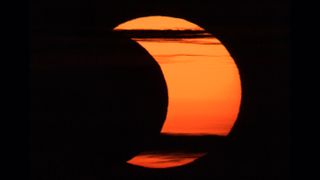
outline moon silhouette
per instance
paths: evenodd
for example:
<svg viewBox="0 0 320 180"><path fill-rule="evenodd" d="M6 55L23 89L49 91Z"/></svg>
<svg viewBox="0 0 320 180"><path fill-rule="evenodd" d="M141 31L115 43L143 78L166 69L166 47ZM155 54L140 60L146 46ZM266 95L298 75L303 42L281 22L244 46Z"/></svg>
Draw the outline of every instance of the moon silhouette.
<svg viewBox="0 0 320 180"><path fill-rule="evenodd" d="M131 20L121 24L114 28L114 31L120 31L128 34L131 39L141 45L156 61L160 66L166 81L168 90L168 109L166 119L162 128L161 133L166 134L192 135L196 136L201 135L214 135L225 136L229 134L237 118L239 112L241 100L241 82L238 69L234 60L223 44L215 37L204 29L195 24L180 18L176 18L163 16L149 16ZM156 156L151 156L141 155L133 158L129 163L153 168L160 167L153 161ZM186 160L181 160L179 164L165 166L170 167L183 165L191 162L203 155L203 154L190 157Z"/></svg>

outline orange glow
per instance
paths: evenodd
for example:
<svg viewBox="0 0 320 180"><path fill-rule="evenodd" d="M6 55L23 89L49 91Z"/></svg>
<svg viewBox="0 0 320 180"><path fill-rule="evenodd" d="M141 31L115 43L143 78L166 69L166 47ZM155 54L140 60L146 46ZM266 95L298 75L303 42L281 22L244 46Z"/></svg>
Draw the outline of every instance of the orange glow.
<svg viewBox="0 0 320 180"><path fill-rule="evenodd" d="M200 37L185 37L165 38L140 37L138 38L132 37L133 40L137 42L150 53L159 64L165 77L168 89L169 103L167 116L161 132L171 134L180 133L178 134L200 135L204 134L215 135L227 135L230 131L236 121L240 106L241 96L241 82L237 66L227 50L218 39L207 33L200 27L183 19L159 16L150 16L131 20L116 27L115 30L180 30L203 31L206 36Z"/></svg>
<svg viewBox="0 0 320 180"><path fill-rule="evenodd" d="M127 162L133 165L150 168L167 168L180 166L191 163L192 162L205 154L206 153L159 153L145 152L136 156Z"/></svg>
<svg viewBox="0 0 320 180"><path fill-rule="evenodd" d="M146 17L138 18L128 21L125 23L121 24L115 28L113 29L118 30L140 30L144 29L155 30L164 30L169 29L173 30L188 29L196 30L203 29L198 26L187 21L179 18L168 17L162 16L148 16L150 17Z"/></svg>

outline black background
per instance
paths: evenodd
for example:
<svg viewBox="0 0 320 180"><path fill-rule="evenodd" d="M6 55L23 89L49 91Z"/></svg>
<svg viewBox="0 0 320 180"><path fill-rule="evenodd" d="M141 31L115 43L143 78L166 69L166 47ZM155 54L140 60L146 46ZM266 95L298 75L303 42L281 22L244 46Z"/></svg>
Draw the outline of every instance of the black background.
<svg viewBox="0 0 320 180"><path fill-rule="evenodd" d="M290 76L290 41L289 37L290 5L289 1L194 1L176 2L154 1L145 2L139 1L124 2L100 1L31 1L31 13L31 57L29 82L30 86L30 155L31 179L69 179L97 179L109 177L176 179L202 179L207 178L230 179L240 178L253 179L289 179L290 161ZM136 44L123 37L118 36L110 31L117 25L130 19L151 15L164 15L183 18L199 25L217 37L228 49L238 65L242 81L243 97L239 118L230 135L221 143L213 142L211 154L188 166L169 170L148 170L126 166L120 161L127 159L144 148L143 145L154 141L161 126L166 103L166 92L162 77L157 65L147 53ZM151 124L149 119L155 119Z"/></svg>

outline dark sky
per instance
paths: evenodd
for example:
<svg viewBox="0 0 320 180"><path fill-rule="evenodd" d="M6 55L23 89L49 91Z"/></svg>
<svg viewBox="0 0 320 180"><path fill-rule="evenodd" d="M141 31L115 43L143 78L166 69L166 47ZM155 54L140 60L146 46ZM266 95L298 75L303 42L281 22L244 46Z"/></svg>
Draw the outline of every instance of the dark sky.
<svg viewBox="0 0 320 180"><path fill-rule="evenodd" d="M102 0L84 1L47 1L33 0L31 4L31 36L30 103L30 129L32 142L30 151L32 179L61 179L57 177L74 176L70 179L82 179L75 177L80 176L84 179L99 179L99 177L143 177L163 179L199 179L210 178L231 179L243 177L249 179L289 179L290 151L290 111L289 107L290 87L289 27L290 7L289 1L277 0L213 1L186 1L182 2L148 1L106 1ZM112 33L112 28L121 23L131 19L150 15L163 15L183 18L199 25L218 38L226 47L234 58L239 68L243 91L241 108L238 120L231 133L227 138L217 138L210 146L210 154L197 162L185 167L166 170L146 170L125 165L122 162L143 149L144 145L157 139L164 117L167 100L166 87L158 65L148 54L135 43L124 37Z"/></svg>

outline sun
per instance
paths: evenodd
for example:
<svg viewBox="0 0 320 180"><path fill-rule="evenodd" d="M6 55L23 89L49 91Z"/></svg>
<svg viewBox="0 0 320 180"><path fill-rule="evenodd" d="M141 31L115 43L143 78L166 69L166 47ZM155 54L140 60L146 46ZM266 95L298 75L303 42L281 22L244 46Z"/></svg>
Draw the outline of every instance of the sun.
<svg viewBox="0 0 320 180"><path fill-rule="evenodd" d="M161 131L162 134L195 136L204 135L210 135L227 136L231 130L237 118L239 112L241 100L241 82L238 69L234 60L223 44L215 37L204 29L195 24L180 18L167 17L163 16L150 16L131 20L121 24L114 29L114 31L125 33L134 41L141 45L156 61L160 66L166 82L168 90L168 109L166 119ZM172 154L169 152L142 152L127 162L130 164L150 168L167 168L181 166L192 162L207 153Z"/></svg>
<svg viewBox="0 0 320 180"><path fill-rule="evenodd" d="M164 75L167 84L169 100L167 117L162 129L161 133L178 134L202 134L227 135L230 131L237 118L239 112L241 97L241 83L238 69L233 59L228 51L222 43L211 34L195 24L180 18L167 17L163 16L150 16L131 20L121 24L113 29L116 31L141 31L148 32L148 36L144 37L139 36L138 38L132 35L132 39L137 42L151 54L160 66ZM163 37L153 36L155 32L163 34Z"/></svg>

